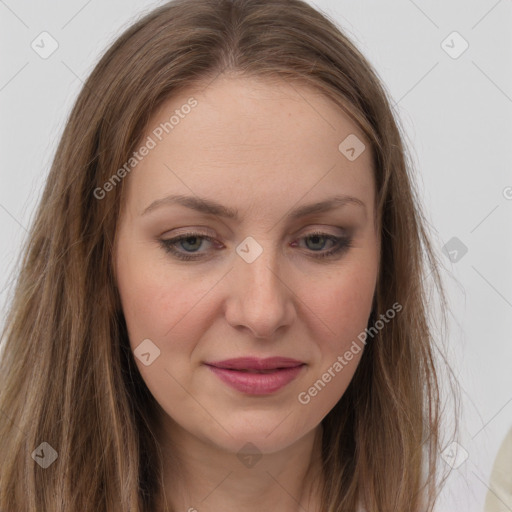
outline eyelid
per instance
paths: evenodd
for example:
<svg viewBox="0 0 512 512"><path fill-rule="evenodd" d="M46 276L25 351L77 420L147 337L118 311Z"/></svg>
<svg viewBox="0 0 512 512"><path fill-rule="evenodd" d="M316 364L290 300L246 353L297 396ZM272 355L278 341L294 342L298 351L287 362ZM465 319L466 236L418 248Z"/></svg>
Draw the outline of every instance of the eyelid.
<svg viewBox="0 0 512 512"><path fill-rule="evenodd" d="M172 231L172 236L166 236L167 231L160 236L168 240L175 240L178 238L201 237L212 241L217 238L217 233L213 230L207 227L199 226L195 227L180 228ZM339 234L334 234L327 231L328 227L309 227L304 231L301 229L291 236L294 239L298 239L316 235L318 235L335 238L352 238L352 230L339 226L329 226L331 229L334 228L340 232Z"/></svg>
<svg viewBox="0 0 512 512"><path fill-rule="evenodd" d="M193 227L178 228L172 231L172 236L169 231L164 232L160 237L171 238L175 238L183 235L194 236L198 236L216 238L218 233L214 230L205 226L191 226Z"/></svg>
<svg viewBox="0 0 512 512"><path fill-rule="evenodd" d="M302 228L296 231L292 236L293 238L297 238L309 236L316 234L320 234L325 236L342 237L348 237L352 236L352 230L341 226L336 226L316 227L314 224L313 227L309 226L306 228ZM192 226L194 227L180 228L172 230L172 236L165 237L169 231L164 232L161 236L169 239L178 237L182 235L195 236L201 236L207 238L217 238L217 232L214 230L205 226ZM339 233L332 233L325 231L331 229L335 229ZM318 226L322 226L320 223Z"/></svg>

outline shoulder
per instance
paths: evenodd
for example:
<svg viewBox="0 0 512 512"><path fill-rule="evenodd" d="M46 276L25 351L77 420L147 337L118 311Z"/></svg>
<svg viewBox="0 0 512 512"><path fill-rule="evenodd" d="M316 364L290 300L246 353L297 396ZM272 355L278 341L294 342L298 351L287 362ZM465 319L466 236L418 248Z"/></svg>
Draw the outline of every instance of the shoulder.
<svg viewBox="0 0 512 512"><path fill-rule="evenodd" d="M500 447L494 463L491 475L489 490L487 494L485 505L485 512L500 512L512 509L512 430L511 428Z"/></svg>

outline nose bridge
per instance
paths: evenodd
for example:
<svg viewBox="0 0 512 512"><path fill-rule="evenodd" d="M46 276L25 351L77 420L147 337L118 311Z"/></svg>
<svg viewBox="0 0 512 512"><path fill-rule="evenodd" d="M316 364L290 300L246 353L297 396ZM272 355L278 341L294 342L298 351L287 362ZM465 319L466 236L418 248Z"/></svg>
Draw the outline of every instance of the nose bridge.
<svg viewBox="0 0 512 512"><path fill-rule="evenodd" d="M291 320L290 313L292 309L290 291L280 273L279 256L278 252L272 248L270 243L259 242L249 237L237 247L237 256L232 277L233 284L230 294L230 306L227 312L228 321L234 326L242 325L250 329L256 337L270 337L274 331Z"/></svg>

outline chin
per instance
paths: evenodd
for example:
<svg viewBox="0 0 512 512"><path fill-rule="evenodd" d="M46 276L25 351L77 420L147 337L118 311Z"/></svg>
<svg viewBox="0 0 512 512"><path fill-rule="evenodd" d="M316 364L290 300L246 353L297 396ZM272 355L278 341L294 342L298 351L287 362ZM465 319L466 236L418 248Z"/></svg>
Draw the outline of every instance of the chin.
<svg viewBox="0 0 512 512"><path fill-rule="evenodd" d="M226 424L224 428L220 432L216 431L217 435L212 437L212 431L206 432L201 432L201 436L205 441L231 453L237 454L246 451L264 454L271 454L285 449L306 435L310 430L305 429L300 431L294 430L293 431L286 427L282 417L277 421L270 421L266 422L260 420L257 424L233 425Z"/></svg>

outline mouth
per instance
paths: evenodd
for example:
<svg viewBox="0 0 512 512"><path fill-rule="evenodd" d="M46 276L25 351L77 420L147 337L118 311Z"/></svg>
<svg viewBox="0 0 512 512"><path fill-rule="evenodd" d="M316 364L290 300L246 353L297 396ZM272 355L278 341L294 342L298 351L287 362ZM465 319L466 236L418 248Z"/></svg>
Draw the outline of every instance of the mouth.
<svg viewBox="0 0 512 512"><path fill-rule="evenodd" d="M252 395L266 395L274 393L283 388L299 375L306 364L300 361L288 358L269 358L265 359L249 358L240 358L204 364L223 382L232 388L242 393Z"/></svg>
<svg viewBox="0 0 512 512"><path fill-rule="evenodd" d="M265 374L274 373L277 371L285 369L286 368L276 368L265 370L259 370L239 369L231 369L219 367L217 367L221 369L234 371L244 373Z"/></svg>
<svg viewBox="0 0 512 512"><path fill-rule="evenodd" d="M237 358L205 363L209 366L229 370L253 372L254 373L261 372L263 373L300 366L305 364L304 362L294 359L286 357L271 357L267 358L245 357Z"/></svg>

